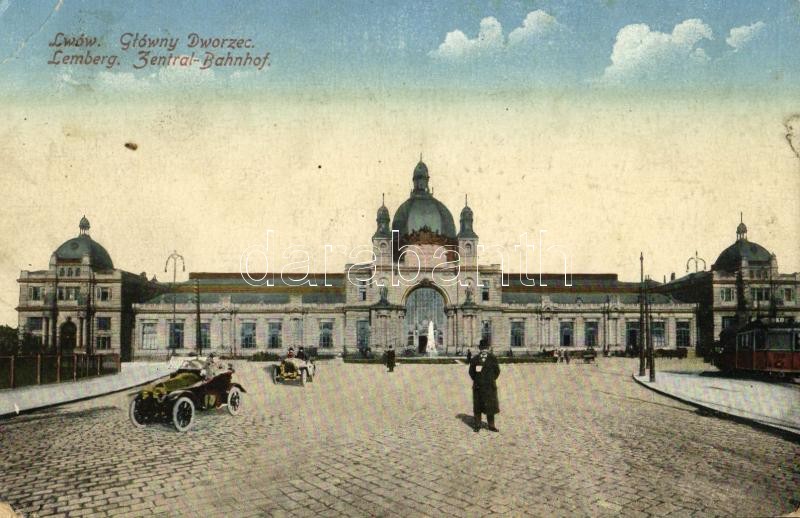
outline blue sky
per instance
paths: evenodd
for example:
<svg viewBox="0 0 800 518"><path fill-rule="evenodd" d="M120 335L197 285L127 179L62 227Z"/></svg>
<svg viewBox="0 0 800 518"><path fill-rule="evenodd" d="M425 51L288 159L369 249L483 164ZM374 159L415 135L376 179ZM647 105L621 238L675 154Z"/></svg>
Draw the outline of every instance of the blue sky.
<svg viewBox="0 0 800 518"><path fill-rule="evenodd" d="M225 88L312 90L316 88L368 90L473 88L477 89L576 88L671 88L720 92L741 88L790 91L800 77L800 0L736 1L614 0L566 1L466 1L442 0L435 2L316 1L226 2L109 2L66 0L0 0L0 69L2 88L20 93L57 91L68 94L88 87L93 91ZM47 66L52 50L47 43L58 32L99 36L104 44L96 53L120 53L118 39L123 32L183 38L192 31L205 35L253 37L258 51L271 51L270 69L231 76L229 70L216 69L213 74L156 74L153 69L138 72L129 67L134 55L123 58L123 64L108 72L103 67Z"/></svg>

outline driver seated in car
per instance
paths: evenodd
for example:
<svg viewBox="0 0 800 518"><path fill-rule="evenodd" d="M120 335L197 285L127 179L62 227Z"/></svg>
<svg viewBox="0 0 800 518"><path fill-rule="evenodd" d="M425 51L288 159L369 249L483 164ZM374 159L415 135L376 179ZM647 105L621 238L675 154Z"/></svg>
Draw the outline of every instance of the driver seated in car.
<svg viewBox="0 0 800 518"><path fill-rule="evenodd" d="M295 372L299 371L299 368L302 361L295 357L294 348L290 347L285 358L282 363L283 368L285 372Z"/></svg>
<svg viewBox="0 0 800 518"><path fill-rule="evenodd" d="M203 369L203 373L206 378L212 378L218 374L223 368L221 364L217 360L213 352L206 359L204 363Z"/></svg>

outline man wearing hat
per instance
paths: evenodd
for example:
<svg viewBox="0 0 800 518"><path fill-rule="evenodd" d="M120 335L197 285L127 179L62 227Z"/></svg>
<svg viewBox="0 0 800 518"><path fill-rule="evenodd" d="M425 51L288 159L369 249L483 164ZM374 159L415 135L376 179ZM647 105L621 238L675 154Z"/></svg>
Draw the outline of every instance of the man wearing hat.
<svg viewBox="0 0 800 518"><path fill-rule="evenodd" d="M500 369L497 359L489 349L488 341L481 339L479 346L479 353L473 356L470 361L469 374L473 382L473 409L474 417L473 428L475 432L479 431L481 424L481 415L486 413L489 431L497 432L494 421L495 414L499 413L499 406L496 381L500 373Z"/></svg>
<svg viewBox="0 0 800 518"><path fill-rule="evenodd" d="M396 359L395 351L393 345L389 345L389 347L386 353L386 361L387 367L389 372L393 372L395 365Z"/></svg>

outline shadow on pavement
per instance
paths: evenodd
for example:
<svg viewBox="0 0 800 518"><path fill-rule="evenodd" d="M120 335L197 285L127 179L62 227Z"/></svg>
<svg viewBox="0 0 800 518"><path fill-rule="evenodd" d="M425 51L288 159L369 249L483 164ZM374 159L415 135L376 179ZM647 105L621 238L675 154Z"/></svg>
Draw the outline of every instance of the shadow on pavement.
<svg viewBox="0 0 800 518"><path fill-rule="evenodd" d="M474 416L466 414L460 413L455 416L455 417L463 422L467 426L471 429L473 428L474 420ZM488 426L487 424L482 422L481 424L481 428L487 428Z"/></svg>

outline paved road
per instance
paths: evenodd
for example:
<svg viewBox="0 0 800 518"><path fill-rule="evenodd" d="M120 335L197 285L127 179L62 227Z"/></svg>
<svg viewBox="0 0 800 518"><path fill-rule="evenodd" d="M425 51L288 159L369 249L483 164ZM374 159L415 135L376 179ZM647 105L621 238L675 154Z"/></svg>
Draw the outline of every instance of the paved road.
<svg viewBox="0 0 800 518"><path fill-rule="evenodd" d="M249 393L241 416L232 417L223 411L202 414L193 429L183 435L158 424L138 431L127 422L125 395L114 395L0 422L0 497L22 513L85 515L203 515L257 516L562 515L690 516L697 515L777 515L800 507L800 444L745 425L702 415L690 407L640 387L631 380L635 360L601 360L600 365L505 365L499 381L502 414L498 418L499 434L472 431L467 414L471 408L466 366L400 365L392 375L375 365L320 364L319 377L306 387L271 384L263 372L264 364L242 364L239 375Z"/></svg>

